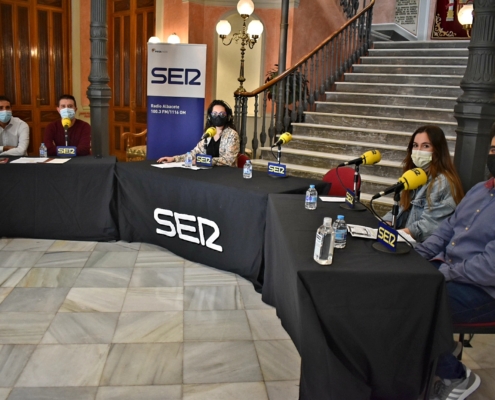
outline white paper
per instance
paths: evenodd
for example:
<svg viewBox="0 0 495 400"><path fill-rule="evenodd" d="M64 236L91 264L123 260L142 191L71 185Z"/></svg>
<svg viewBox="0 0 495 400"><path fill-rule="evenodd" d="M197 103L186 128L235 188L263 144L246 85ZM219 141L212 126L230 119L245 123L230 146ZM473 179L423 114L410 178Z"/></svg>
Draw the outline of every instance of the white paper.
<svg viewBox="0 0 495 400"><path fill-rule="evenodd" d="M359 225L348 224L347 227L350 234L354 237L364 238L371 239L377 239L377 229ZM411 243L416 243L415 239L408 234L402 230L398 230L398 242L405 242L407 241Z"/></svg>
<svg viewBox="0 0 495 400"><path fill-rule="evenodd" d="M325 196L319 196L319 199L324 202L328 202L343 203L345 202L345 197L341 197Z"/></svg>
<svg viewBox="0 0 495 400"><path fill-rule="evenodd" d="M71 159L67 158L56 158L52 159L47 159L49 160L45 162L47 163L54 164L63 164L69 161Z"/></svg>
<svg viewBox="0 0 495 400"><path fill-rule="evenodd" d="M153 167L162 168L186 168L183 162L174 162L170 163L166 163L156 164L152 164ZM202 168L193 165L191 168L187 168L193 170L198 170Z"/></svg>
<svg viewBox="0 0 495 400"><path fill-rule="evenodd" d="M30 164L33 163L43 163L47 161L49 159L45 158L33 158L21 157L21 158L11 161L10 163Z"/></svg>

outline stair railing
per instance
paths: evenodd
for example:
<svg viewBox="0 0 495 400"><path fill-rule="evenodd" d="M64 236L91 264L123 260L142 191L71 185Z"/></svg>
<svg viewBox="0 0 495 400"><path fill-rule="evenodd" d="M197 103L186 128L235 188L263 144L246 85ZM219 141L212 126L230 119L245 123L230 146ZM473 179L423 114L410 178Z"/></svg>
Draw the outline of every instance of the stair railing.
<svg viewBox="0 0 495 400"><path fill-rule="evenodd" d="M275 72L270 75L264 85L250 92L235 92L234 121L239 131L241 143L241 153L245 152L247 137L248 98L254 98L254 110L252 150L255 159L260 140L263 148L267 140L267 131L270 146L274 141L275 136L286 131L292 132L291 124L297 122L304 122L304 112L313 110L317 101L325 96L325 91L329 90L335 82L340 80L356 61L367 52L370 46L372 15L372 10L376 0L371 0L368 6L364 7L361 11L294 65L277 77ZM261 129L258 133L258 122L261 122Z"/></svg>

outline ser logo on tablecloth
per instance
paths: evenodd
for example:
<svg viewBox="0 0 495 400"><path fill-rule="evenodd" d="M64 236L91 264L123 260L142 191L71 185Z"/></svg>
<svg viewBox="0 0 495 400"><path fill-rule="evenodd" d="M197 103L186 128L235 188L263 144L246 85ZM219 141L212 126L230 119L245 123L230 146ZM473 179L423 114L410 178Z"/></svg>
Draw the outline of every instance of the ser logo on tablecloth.
<svg viewBox="0 0 495 400"><path fill-rule="evenodd" d="M219 252L223 252L223 247L214 243L220 237L220 231L217 224L210 220L198 216L198 217L191 215L174 212L170 210L159 208L154 209L154 218L157 223L161 225L169 228L169 230L165 230L157 228L155 233L171 237L178 235L179 239L204 246ZM213 233L205 240L204 226L208 226L213 229ZM199 233L199 238L185 233L183 232ZM188 221L193 223L197 222L197 225L187 224L182 221ZM174 218L172 220L160 218L163 216Z"/></svg>

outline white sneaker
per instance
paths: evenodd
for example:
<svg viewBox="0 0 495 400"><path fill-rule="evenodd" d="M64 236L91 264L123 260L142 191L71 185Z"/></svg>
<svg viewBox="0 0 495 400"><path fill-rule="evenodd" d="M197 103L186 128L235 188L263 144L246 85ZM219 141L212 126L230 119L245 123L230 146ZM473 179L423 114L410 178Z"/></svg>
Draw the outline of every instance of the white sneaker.
<svg viewBox="0 0 495 400"><path fill-rule="evenodd" d="M475 391L480 386L481 380L479 376L466 367L466 378L451 380L446 379L438 381L435 384L432 397L429 399L440 400L464 400Z"/></svg>

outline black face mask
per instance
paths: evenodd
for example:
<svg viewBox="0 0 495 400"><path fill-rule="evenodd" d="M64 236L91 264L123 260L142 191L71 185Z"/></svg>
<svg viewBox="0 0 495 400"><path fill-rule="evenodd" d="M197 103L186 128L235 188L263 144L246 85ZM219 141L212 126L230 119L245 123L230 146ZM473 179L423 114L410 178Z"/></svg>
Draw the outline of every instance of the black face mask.
<svg viewBox="0 0 495 400"><path fill-rule="evenodd" d="M225 126L227 122L228 116L223 117L219 115L215 115L217 116L212 116L210 117L210 121L213 125L214 126L218 127Z"/></svg>
<svg viewBox="0 0 495 400"><path fill-rule="evenodd" d="M492 176L495 177L495 154L489 154L487 158L487 167Z"/></svg>

